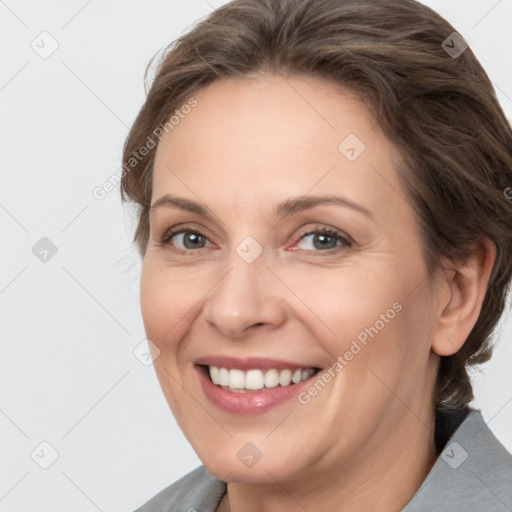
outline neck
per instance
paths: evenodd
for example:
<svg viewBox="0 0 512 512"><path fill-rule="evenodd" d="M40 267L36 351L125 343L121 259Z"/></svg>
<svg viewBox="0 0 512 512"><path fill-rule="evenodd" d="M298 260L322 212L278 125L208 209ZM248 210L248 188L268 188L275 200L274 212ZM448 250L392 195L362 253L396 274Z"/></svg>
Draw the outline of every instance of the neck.
<svg viewBox="0 0 512 512"><path fill-rule="evenodd" d="M426 422L419 420L415 415L408 413L404 417L399 427L392 430L385 440L367 444L347 463L330 464L303 475L299 478L262 484L246 483L228 483L227 492L217 512L271 512L285 510L292 512L331 510L357 512L377 509L381 512L397 512L403 509L419 488L431 469L437 457L434 439L434 417L432 412Z"/></svg>

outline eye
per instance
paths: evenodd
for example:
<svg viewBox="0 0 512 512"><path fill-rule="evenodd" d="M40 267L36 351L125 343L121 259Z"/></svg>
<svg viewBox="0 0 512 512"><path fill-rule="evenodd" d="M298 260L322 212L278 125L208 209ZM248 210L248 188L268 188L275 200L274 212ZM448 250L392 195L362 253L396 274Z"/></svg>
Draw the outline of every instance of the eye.
<svg viewBox="0 0 512 512"><path fill-rule="evenodd" d="M302 250L318 252L335 252L352 246L352 239L339 230L322 226L317 226L314 230L304 231L299 235L299 240L289 249L294 250L298 249ZM185 228L178 229L170 228L162 237L159 243L161 247L169 245L183 252L191 250L214 246L204 234L199 231Z"/></svg>
<svg viewBox="0 0 512 512"><path fill-rule="evenodd" d="M160 242L160 246L171 245L184 251L192 249L200 249L205 247L207 242L208 242L213 246L208 240L205 235L198 231L183 228L179 230L170 230L165 233Z"/></svg>
<svg viewBox="0 0 512 512"><path fill-rule="evenodd" d="M351 247L352 245L350 238L341 232L332 228L317 226L316 230L311 230L301 234L297 246L298 249L315 251L328 252L336 251L345 247Z"/></svg>

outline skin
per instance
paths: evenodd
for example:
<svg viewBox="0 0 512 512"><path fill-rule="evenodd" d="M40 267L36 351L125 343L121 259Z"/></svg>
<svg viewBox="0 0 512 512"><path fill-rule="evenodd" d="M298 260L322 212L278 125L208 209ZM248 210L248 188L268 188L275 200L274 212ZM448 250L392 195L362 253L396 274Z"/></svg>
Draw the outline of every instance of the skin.
<svg viewBox="0 0 512 512"><path fill-rule="evenodd" d="M161 387L178 423L208 471L228 483L228 491L218 510L240 511L401 510L416 492L436 459L432 398L439 356L457 352L477 320L495 255L494 245L485 241L458 270L444 270L434 278L425 268L417 219L400 185L395 169L399 155L367 109L354 95L314 78L259 75L246 79L219 80L193 95L199 104L159 142L155 159L152 204L167 193L207 206L212 218L165 205L152 211L150 222L150 240L142 263L141 308L147 336L160 351L154 363ZM222 412L204 396L193 363L199 356L214 355L283 359L327 370L359 334L372 325L396 302L403 308L306 406L294 399L255 417ZM291 197L339 194L371 211L372 219L351 208L326 203L277 219L272 208ZM318 235L301 236L320 227L335 229L354 241L350 247L334 236L330 251L318 244ZM349 133L356 135L367 147L355 161L349 161L337 148ZM248 235L254 238L264 251L253 263L247 263L235 250ZM202 232L199 246L184 246L184 235L179 233L162 245L158 244L172 226ZM240 462L236 453L249 441L261 451L261 459L250 469Z"/></svg>

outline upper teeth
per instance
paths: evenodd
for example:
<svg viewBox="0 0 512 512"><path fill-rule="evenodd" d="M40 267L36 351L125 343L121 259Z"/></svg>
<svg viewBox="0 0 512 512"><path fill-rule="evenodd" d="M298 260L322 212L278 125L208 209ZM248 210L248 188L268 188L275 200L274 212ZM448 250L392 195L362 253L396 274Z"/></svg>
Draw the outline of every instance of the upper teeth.
<svg viewBox="0 0 512 512"><path fill-rule="evenodd" d="M214 384L228 387L231 389L236 389L259 390L264 388L272 388L279 385L288 387L291 383L296 384L308 378L316 372L313 368L292 370L290 369L279 370L275 369L269 369L264 372L263 370L255 369L244 371L237 369L231 369L221 368L214 366L209 366L209 374Z"/></svg>

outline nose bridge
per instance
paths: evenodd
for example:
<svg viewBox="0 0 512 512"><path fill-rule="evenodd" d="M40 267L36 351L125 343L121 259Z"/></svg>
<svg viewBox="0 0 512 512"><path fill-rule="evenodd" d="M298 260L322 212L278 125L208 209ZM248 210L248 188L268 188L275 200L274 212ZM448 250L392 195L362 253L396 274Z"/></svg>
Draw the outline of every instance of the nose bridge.
<svg viewBox="0 0 512 512"><path fill-rule="evenodd" d="M247 237L231 252L228 264L229 270L208 295L204 309L207 321L221 332L226 337L236 338L244 335L248 328L257 324L268 324L277 325L283 321L284 317L283 304L276 295L276 288L270 281L274 277L267 267L267 260L261 246L252 237Z"/></svg>

